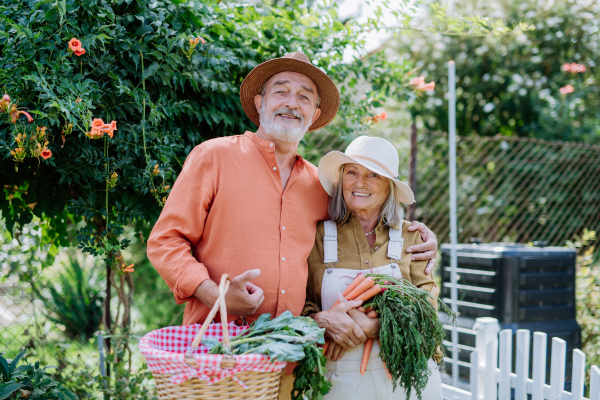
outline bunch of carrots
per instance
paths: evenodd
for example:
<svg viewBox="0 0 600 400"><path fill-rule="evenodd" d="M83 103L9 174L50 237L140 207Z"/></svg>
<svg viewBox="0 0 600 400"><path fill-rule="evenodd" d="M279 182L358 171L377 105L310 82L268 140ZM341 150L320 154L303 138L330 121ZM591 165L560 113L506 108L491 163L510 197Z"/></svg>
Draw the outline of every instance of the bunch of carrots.
<svg viewBox="0 0 600 400"><path fill-rule="evenodd" d="M378 340L380 347L380 356L386 367L386 373L393 383L394 391L399 383L404 389L408 399L413 388L419 399L427 383L430 373L427 362L440 351L445 334L443 327L437 315L436 301L437 297L426 291L415 287L409 280L382 274L369 273L358 275L342 294L348 300L363 300L363 306L358 309L371 318L380 318L380 336ZM365 343L360 371L364 376L373 344L373 339L368 339ZM453 323L456 317L447 305L440 301L441 308L450 316ZM327 341L323 351L327 351ZM340 303L336 302L333 307Z"/></svg>

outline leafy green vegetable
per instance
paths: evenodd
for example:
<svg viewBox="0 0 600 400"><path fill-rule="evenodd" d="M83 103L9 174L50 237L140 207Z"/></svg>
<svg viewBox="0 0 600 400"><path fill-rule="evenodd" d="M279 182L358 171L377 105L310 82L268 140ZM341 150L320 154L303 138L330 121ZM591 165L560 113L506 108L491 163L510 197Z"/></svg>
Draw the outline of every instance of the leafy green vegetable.
<svg viewBox="0 0 600 400"><path fill-rule="evenodd" d="M379 274L366 274L376 280L383 290L363 307L373 307L380 317L380 356L392 376L393 390L399 385L404 387L407 399L409 398L413 387L419 399L428 381L430 374L428 362L441 347L444 336L444 331L436 310L431 301L435 296L428 292L417 288L405 279L399 280L390 276ZM455 316L446 304L440 301L441 306L454 322Z"/></svg>
<svg viewBox="0 0 600 400"><path fill-rule="evenodd" d="M210 354L244 354L255 353L268 355L272 360L291 362L299 362L293 372L295 377L292 395L293 400L322 400L324 395L328 393L332 385L325 377L325 358L322 350L315 345L324 343L324 332L313 319L306 317L294 317L291 312L287 311L271 320L271 314L263 314L245 331L231 340L229 349L216 339L205 339L201 342L210 349Z"/></svg>

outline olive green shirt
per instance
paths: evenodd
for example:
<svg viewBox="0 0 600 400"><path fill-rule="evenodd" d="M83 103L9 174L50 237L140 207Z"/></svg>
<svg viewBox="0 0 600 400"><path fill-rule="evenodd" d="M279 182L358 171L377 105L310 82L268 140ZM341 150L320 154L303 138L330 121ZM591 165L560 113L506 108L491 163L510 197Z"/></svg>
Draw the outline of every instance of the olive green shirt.
<svg viewBox="0 0 600 400"><path fill-rule="evenodd" d="M353 213L348 213L347 218L338 224L338 256L339 262L335 264L335 268L359 270L366 270L390 264L390 260L387 256L387 251L389 239L389 228L382 219L375 229L376 241L370 250L364 231L357 216ZM425 275L425 269L428 261L411 261L411 254L406 252L407 247L423 243L421 236L419 231L409 232L410 221L403 221L402 228L402 236L405 240L401 258L398 263L403 277L419 288L428 291L437 297L440 291L431 274ZM323 276L327 266L324 262L323 238L324 234L324 223L320 222L317 226L315 243L308 259L308 279L305 305L302 316L321 311L321 289Z"/></svg>

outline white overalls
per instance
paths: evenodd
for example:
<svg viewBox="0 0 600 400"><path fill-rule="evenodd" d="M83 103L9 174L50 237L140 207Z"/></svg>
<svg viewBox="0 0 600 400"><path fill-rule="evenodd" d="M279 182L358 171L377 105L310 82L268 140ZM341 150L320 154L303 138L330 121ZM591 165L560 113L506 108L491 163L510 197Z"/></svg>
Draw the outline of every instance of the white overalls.
<svg viewBox="0 0 600 400"><path fill-rule="evenodd" d="M326 365L328 371L326 375L333 385L330 393L325 396L326 400L350 399L371 400L406 400L404 389L399 385L394 393L392 389L392 383L386 374L383 363L379 355L379 342L374 341L365 376L360 375L360 364L362 359L364 343L346 352L341 361L332 362L328 361ZM359 273L371 272L390 275L401 279L401 271L396 261L401 260L404 243L401 230L390 227L389 231L388 256L390 260L390 264L366 270L359 270L335 268L335 263L339 261L337 251L337 224L333 221L324 221L324 262L327 266L322 283L321 293L322 311L329 310L337 299L337 294L343 292ZM428 383L422 394L423 400L442 400L441 377L436 363L433 359L428 362L431 373ZM412 389L410 400L417 400L416 393Z"/></svg>

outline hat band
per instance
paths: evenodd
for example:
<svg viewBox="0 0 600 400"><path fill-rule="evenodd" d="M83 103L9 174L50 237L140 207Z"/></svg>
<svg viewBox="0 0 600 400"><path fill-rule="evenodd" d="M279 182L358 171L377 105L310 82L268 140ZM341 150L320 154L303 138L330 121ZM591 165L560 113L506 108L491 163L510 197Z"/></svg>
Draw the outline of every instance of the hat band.
<svg viewBox="0 0 600 400"><path fill-rule="evenodd" d="M376 160L373 159L369 157L358 155L347 155L353 158L360 159L371 162L379 166L380 167L389 174L392 178L393 180L396 175L391 172L386 166Z"/></svg>

